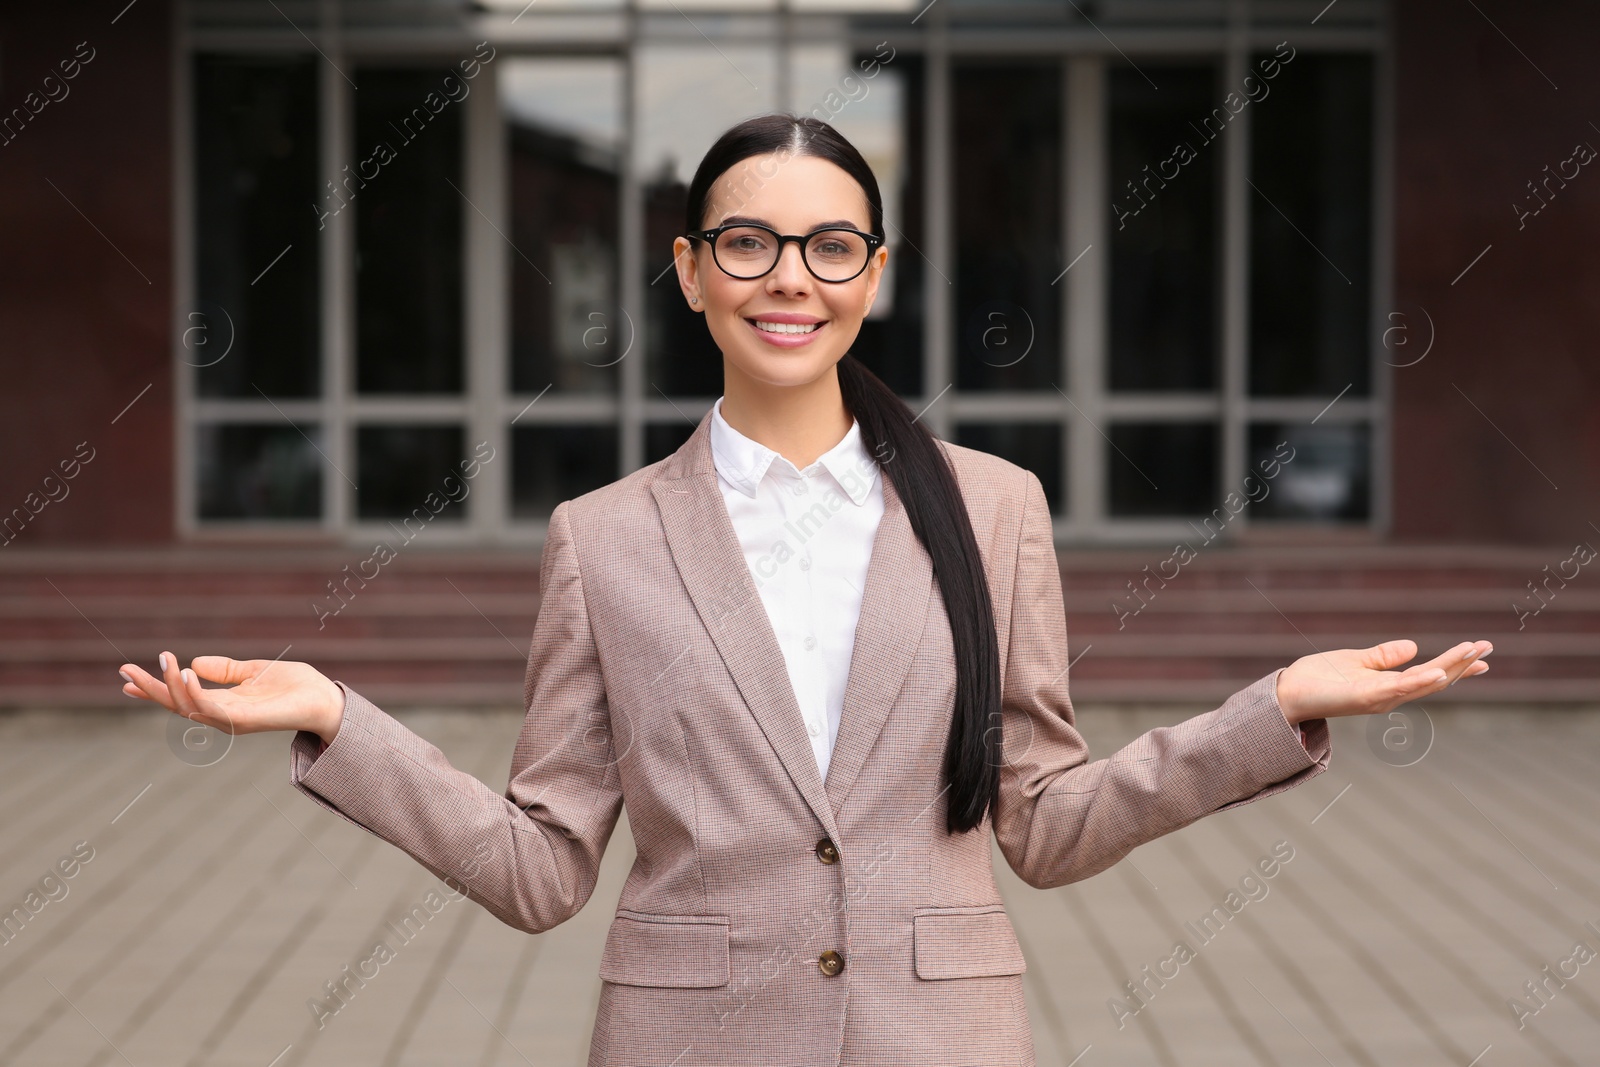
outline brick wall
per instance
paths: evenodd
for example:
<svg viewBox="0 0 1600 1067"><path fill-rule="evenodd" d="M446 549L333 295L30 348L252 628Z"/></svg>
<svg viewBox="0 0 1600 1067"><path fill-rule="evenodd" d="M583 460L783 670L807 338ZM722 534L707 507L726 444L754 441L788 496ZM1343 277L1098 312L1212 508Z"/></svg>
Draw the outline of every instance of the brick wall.
<svg viewBox="0 0 1600 1067"><path fill-rule="evenodd" d="M172 540L172 439L173 403L169 348L171 284L171 5L165 0L141 0L123 12L126 0L67 4L19 3L0 6L0 119L0 210L0 518L9 517L7 548L84 543L146 543ZM115 423L111 421L149 385L148 391ZM62 461L76 477L63 479Z"/></svg>
<svg viewBox="0 0 1600 1067"><path fill-rule="evenodd" d="M1404 0L1398 5L1395 197L1395 297L1411 322L1424 307L1436 326L1435 346L1423 362L1395 370L1395 539L1570 545L1587 538L1600 542L1588 521L1600 522L1600 251L1600 159L1580 167L1564 189L1552 179L1550 200L1539 214L1521 218L1512 206L1537 207L1526 185L1557 171L1580 141L1600 150L1600 68L1593 56L1600 9L1582 1L1478 4L1483 13L1456 0ZM1390 355L1396 364L1416 357Z"/></svg>

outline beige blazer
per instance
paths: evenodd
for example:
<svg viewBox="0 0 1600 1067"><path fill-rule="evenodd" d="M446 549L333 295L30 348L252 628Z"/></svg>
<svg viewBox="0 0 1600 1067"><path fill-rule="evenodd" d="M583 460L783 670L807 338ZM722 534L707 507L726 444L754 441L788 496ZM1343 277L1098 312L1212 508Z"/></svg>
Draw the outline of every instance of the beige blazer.
<svg viewBox="0 0 1600 1067"><path fill-rule="evenodd" d="M826 780L821 779L781 654L720 494L709 446L710 412L674 455L554 508L542 557L541 598L525 678L525 717L504 795L451 766L437 749L347 687L343 724L330 747L308 732L293 737L291 781L315 801L399 847L510 926L536 934L569 919L590 897L606 845L625 802L637 851L603 950L589 1067L756 1065L1034 1065L1022 980L1027 965L992 876L991 828L1008 863L1031 887L1056 887L1103 871L1136 846L1208 815L1282 791L1324 772L1331 750L1325 721L1308 722L1304 748L1276 703L1274 670L1206 714L1146 734L1108 758L1091 762L1068 696L1068 644L1058 564L1043 487L1032 473L999 457L948 443L994 597L1003 684L1003 796L981 830L950 837L940 771L954 695L953 644L942 598L890 479L868 572L841 723Z"/></svg>

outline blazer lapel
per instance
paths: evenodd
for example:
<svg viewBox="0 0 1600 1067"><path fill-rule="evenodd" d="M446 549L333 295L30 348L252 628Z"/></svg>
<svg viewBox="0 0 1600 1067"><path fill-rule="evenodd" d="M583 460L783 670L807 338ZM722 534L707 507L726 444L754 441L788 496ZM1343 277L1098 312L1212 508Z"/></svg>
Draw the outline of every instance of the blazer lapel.
<svg viewBox="0 0 1600 1067"><path fill-rule="evenodd" d="M854 642L839 728L829 763L825 786L831 805L839 810L877 739L906 678L922 636L932 590L932 561L916 536L893 482L881 472L885 507L873 544Z"/></svg>
<svg viewBox="0 0 1600 1067"><path fill-rule="evenodd" d="M786 663L751 575L721 492L710 450L709 410L687 442L667 461L662 474L652 485L669 548L687 591L740 692L793 783L832 837L837 829L788 675Z"/></svg>
<svg viewBox="0 0 1600 1067"><path fill-rule="evenodd" d="M688 440L664 463L662 475L652 484L669 549L692 600L747 705L798 790L832 837L838 833L835 817L883 727L918 647L932 589L932 563L916 538L891 480L884 478L885 510L873 542L840 723L824 786L778 643L721 495L710 447L709 410Z"/></svg>

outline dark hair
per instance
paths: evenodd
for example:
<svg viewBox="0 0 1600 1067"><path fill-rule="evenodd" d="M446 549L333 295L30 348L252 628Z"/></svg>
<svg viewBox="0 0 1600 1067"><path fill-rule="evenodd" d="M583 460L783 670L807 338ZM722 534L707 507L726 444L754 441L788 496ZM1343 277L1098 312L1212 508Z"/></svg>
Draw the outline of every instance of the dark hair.
<svg viewBox="0 0 1600 1067"><path fill-rule="evenodd" d="M912 528L929 555L951 627L957 674L954 710L942 768L949 794L946 823L950 834L978 827L998 797L1001 751L999 651L990 594L977 543L954 471L935 438L889 387L850 352L836 364L844 403L859 425L864 443L901 498ZM750 118L728 129L706 152L688 188L686 230L701 229L712 183L736 164L752 156L775 153L784 161L796 154L814 156L836 164L859 183L870 206L870 233L884 237L882 198L876 178L859 151L826 121L780 113Z"/></svg>

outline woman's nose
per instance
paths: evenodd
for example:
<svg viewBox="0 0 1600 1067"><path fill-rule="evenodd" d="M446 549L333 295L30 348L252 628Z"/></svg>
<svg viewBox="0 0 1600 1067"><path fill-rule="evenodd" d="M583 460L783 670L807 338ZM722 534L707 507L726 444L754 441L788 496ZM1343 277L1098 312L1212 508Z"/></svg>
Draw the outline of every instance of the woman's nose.
<svg viewBox="0 0 1600 1067"><path fill-rule="evenodd" d="M782 249L777 263L769 276L768 286L770 291L774 289L791 293L804 291L809 288L811 279L803 258L800 246L793 242L788 242Z"/></svg>

